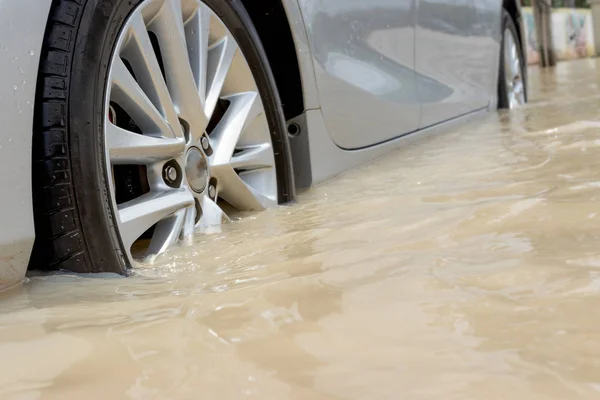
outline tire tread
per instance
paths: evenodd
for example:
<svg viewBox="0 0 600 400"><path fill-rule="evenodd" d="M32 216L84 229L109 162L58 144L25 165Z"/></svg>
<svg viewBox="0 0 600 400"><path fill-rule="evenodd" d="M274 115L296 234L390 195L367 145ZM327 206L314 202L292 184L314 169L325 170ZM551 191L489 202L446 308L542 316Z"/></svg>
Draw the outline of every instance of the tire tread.
<svg viewBox="0 0 600 400"><path fill-rule="evenodd" d="M33 185L36 231L36 240L43 255L34 258L45 265L35 265L34 268L55 269L64 269L77 272L95 272L87 254L74 194L69 151L69 133L67 129L69 78L78 27L87 0L53 0L47 25L40 61L33 141Z"/></svg>

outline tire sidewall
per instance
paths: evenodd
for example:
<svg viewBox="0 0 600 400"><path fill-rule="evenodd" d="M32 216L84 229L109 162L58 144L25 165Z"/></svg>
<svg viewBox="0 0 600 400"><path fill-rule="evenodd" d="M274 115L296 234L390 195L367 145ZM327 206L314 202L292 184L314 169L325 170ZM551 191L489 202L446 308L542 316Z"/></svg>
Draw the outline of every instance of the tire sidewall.
<svg viewBox="0 0 600 400"><path fill-rule="evenodd" d="M129 266L118 235L108 183L104 144L104 104L110 60L121 29L130 13L141 1L128 1L88 0L83 12L77 35L71 72L71 83L69 95L69 120L71 159L75 196L85 242L94 271L111 272L126 274Z"/></svg>
<svg viewBox="0 0 600 400"><path fill-rule="evenodd" d="M94 271L125 273L130 269L117 229L111 194L109 190L105 153L104 134L105 99L109 69L113 52L120 33L128 17L143 0L120 1L116 0L88 0L82 15L77 36L71 72L69 99L69 136L74 190L84 237ZM281 104L270 68L256 32L242 4L234 0L203 0L207 5L220 17L235 38L251 69L263 102L270 130L275 159L278 188L278 201L285 202L292 200L294 195L293 175L291 169L291 159Z"/></svg>

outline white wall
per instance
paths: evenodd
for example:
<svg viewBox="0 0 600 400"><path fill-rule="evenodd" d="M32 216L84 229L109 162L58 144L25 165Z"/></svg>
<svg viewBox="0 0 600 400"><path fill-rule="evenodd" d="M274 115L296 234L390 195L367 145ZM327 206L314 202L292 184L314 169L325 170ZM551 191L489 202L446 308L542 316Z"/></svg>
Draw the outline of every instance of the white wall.
<svg viewBox="0 0 600 400"><path fill-rule="evenodd" d="M558 8L553 10L552 17L552 35L557 58L560 60L566 60L586 57L590 57L594 55L594 44L593 29L591 11L587 9ZM523 7L523 16L527 40L528 64L535 64L539 61L532 10L530 7Z"/></svg>

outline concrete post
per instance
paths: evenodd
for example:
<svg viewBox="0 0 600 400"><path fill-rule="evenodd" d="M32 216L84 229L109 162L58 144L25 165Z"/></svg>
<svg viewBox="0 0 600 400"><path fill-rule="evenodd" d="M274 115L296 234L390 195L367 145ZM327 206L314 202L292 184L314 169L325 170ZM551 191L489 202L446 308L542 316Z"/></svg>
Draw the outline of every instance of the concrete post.
<svg viewBox="0 0 600 400"><path fill-rule="evenodd" d="M552 38L552 27L551 16L552 12L550 0L532 0L532 6L534 19L536 30L536 34L540 57L540 65L543 67L553 66L556 64L556 60Z"/></svg>
<svg viewBox="0 0 600 400"><path fill-rule="evenodd" d="M600 0L587 0L591 8L592 20L594 36L595 52L596 56L600 56Z"/></svg>

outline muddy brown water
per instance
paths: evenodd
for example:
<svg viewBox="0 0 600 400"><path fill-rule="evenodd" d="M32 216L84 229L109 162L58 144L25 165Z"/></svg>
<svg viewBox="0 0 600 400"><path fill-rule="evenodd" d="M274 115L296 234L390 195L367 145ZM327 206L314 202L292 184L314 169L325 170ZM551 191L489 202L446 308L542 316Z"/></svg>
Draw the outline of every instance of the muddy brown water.
<svg viewBox="0 0 600 400"><path fill-rule="evenodd" d="M226 226L222 233L196 238L195 244L178 248L155 266L145 268L129 279L110 276L39 276L1 297L0 309L0 399L600 399L600 92L598 87L599 61L586 60L560 64L553 72L531 71L532 104L511 113L495 113L456 131L420 141L367 166L349 172L301 195L297 204L260 213Z"/></svg>

